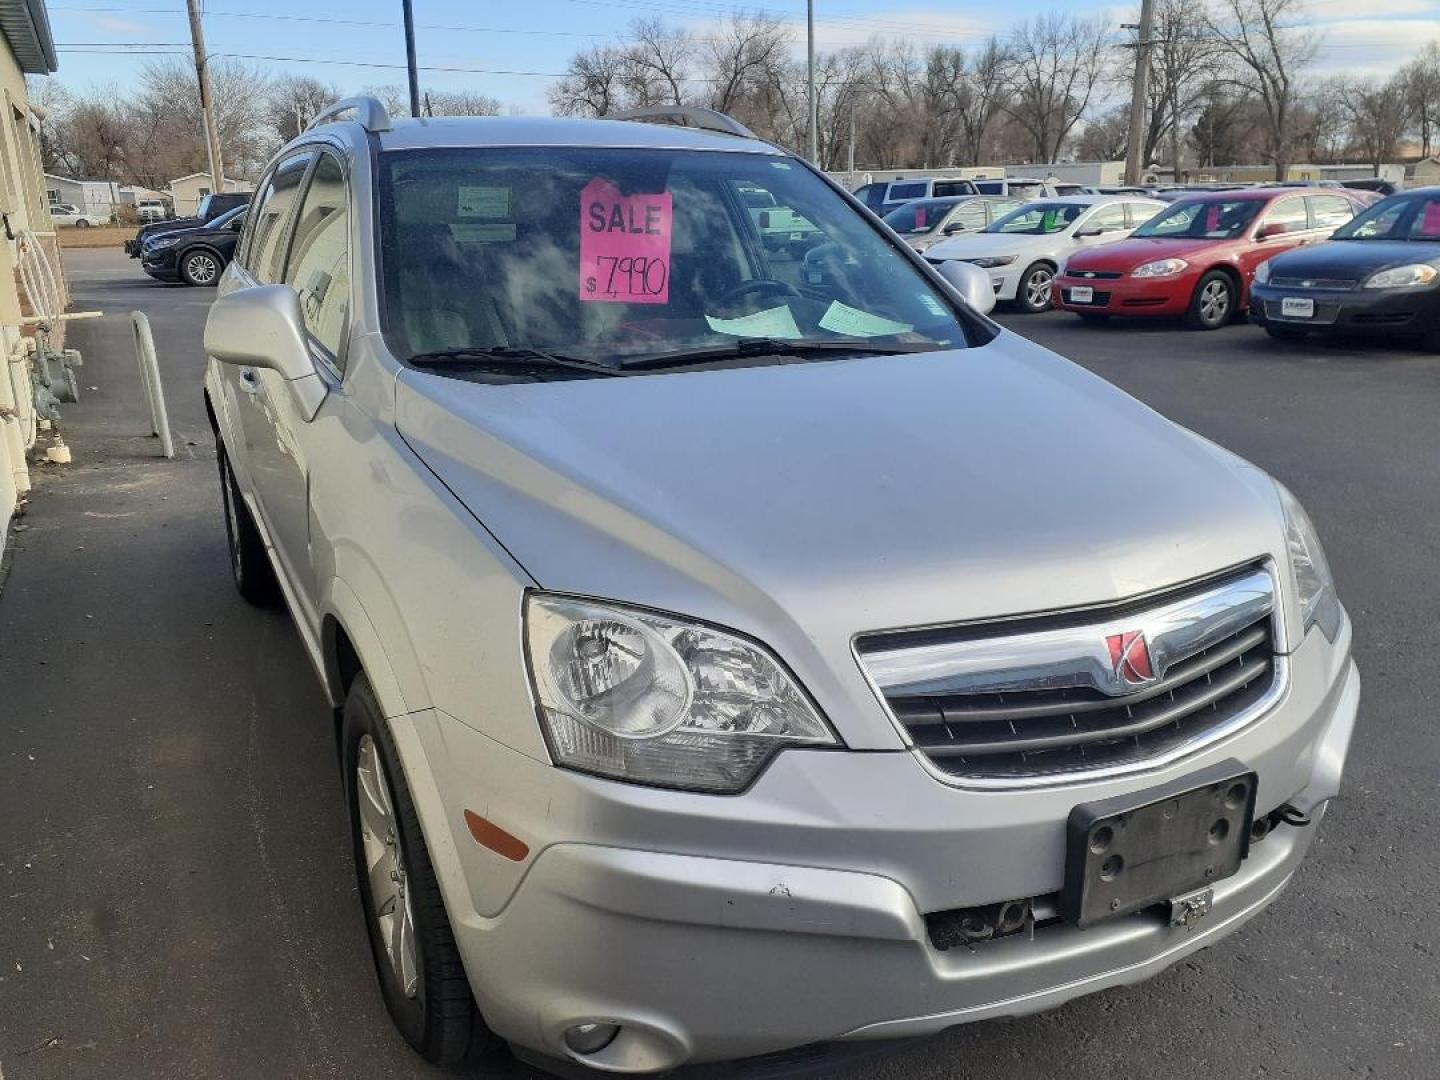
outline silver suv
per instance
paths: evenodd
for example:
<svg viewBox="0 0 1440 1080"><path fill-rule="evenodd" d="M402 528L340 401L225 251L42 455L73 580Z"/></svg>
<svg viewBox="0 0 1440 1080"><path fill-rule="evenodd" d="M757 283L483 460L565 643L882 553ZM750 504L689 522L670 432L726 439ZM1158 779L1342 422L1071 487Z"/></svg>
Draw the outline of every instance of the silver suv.
<svg viewBox="0 0 1440 1080"><path fill-rule="evenodd" d="M456 1061L497 1036L521 1051L627 1073L753 1055L816 1041L922 1035L974 1020L1029 1012L1150 975L1232 932L1274 900L1297 869L1338 786L1360 694L1349 628L1313 527L1293 497L1267 475L985 317L993 291L974 267L932 268L825 176L716 113L599 121L498 118L391 122L375 101L344 101L280 153L259 187L206 329L207 378L234 578L249 601L283 597L335 709L360 887L381 989L398 1027L429 1061ZM767 248L749 206L761 190L815 227L805 250Z"/></svg>

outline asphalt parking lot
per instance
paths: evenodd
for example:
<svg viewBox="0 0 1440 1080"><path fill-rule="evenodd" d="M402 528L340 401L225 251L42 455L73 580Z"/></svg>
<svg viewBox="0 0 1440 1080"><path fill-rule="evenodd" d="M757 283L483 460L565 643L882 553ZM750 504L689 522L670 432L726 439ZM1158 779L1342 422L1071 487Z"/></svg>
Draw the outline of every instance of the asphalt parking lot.
<svg viewBox="0 0 1440 1080"><path fill-rule="evenodd" d="M83 401L66 409L75 464L41 472L0 603L0 996L0 1078L96 1077L433 1077L392 1031L372 978L353 880L328 714L287 616L245 607L229 583L211 443L200 402L200 333L211 293L153 284L116 251L67 253L78 308L103 308L106 319L74 325L71 342L86 352ZM1165 414L1272 471L1301 497L1318 523L1351 615L1366 690L1344 791L1306 864L1277 905L1230 939L1138 987L1105 992L1041 1016L977 1025L823 1072L843 1080L1171 1077L1434 1077L1440 1070L1440 890L1437 707L1440 695L1434 568L1440 561L1440 359L1395 344L1282 345L1244 324L1206 335L1167 324L1086 326L1070 315L1003 316L1001 321L1123 387ZM181 456L162 463L145 433L125 313L138 307L152 317ZM1115 462L1114 499L1145 499ZM531 1069L510 1064L480 1076L530 1077Z"/></svg>

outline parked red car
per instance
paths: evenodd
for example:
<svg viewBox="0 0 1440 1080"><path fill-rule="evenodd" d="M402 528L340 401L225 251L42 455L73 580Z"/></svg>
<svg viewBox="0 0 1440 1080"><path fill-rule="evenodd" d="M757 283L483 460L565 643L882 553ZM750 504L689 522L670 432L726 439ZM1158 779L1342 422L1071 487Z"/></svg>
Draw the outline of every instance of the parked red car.
<svg viewBox="0 0 1440 1080"><path fill-rule="evenodd" d="M1137 229L1129 239L1074 254L1053 283L1054 306L1094 320L1112 316L1183 316L1187 325L1195 329L1216 330L1248 307L1250 285L1256 266L1278 253L1303 245L1322 241L1365 206L1353 193L1336 189L1275 188L1199 193L1178 200Z"/></svg>

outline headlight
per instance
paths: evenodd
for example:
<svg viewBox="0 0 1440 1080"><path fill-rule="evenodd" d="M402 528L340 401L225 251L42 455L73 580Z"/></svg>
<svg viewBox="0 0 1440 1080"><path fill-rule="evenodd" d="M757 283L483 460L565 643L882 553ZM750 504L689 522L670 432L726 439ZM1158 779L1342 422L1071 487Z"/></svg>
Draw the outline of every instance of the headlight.
<svg viewBox="0 0 1440 1080"><path fill-rule="evenodd" d="M1181 259L1173 258L1154 261L1141 265L1132 271L1132 277L1159 277L1170 276L1181 273L1188 268L1188 263Z"/></svg>
<svg viewBox="0 0 1440 1080"><path fill-rule="evenodd" d="M1271 274L1270 260L1266 260L1258 265L1255 270L1253 279L1256 284L1264 284L1269 281Z"/></svg>
<svg viewBox="0 0 1440 1080"><path fill-rule="evenodd" d="M1318 625L1327 638L1333 641L1341 623L1341 609L1328 563L1313 524L1295 496L1276 481L1285 517L1287 546L1293 582L1302 613L1304 633L1308 633L1311 627Z"/></svg>
<svg viewBox="0 0 1440 1080"><path fill-rule="evenodd" d="M156 250L172 246L177 242L178 238L172 237L157 237L144 242L143 247L150 250Z"/></svg>
<svg viewBox="0 0 1440 1080"><path fill-rule="evenodd" d="M1433 266L1426 264L1410 264L1379 271L1368 278L1363 284L1363 288L1370 289L1396 288L1427 285L1435 281L1440 272Z"/></svg>
<svg viewBox="0 0 1440 1080"><path fill-rule="evenodd" d="M744 789L776 752L789 745L836 746L839 740L779 662L760 646L717 629L635 609L544 594L530 594L526 600L525 625L528 662L542 726L556 763L581 771L632 782L717 793L734 793Z"/></svg>
<svg viewBox="0 0 1440 1080"><path fill-rule="evenodd" d="M1016 256L1012 255L1008 256L981 257L962 260L981 268L992 268L1007 265L1015 261Z"/></svg>

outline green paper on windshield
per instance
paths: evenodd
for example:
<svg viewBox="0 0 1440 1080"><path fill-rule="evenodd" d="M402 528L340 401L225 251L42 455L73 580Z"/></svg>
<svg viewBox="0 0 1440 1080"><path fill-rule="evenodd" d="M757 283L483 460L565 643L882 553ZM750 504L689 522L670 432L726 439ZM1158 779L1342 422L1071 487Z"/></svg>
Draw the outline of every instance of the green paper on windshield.
<svg viewBox="0 0 1440 1080"><path fill-rule="evenodd" d="M706 321L713 332L742 337L754 337L798 340L804 336L798 327L787 304L778 307L732 319L721 319L706 315Z"/></svg>
<svg viewBox="0 0 1440 1080"><path fill-rule="evenodd" d="M909 332L914 329L912 325L890 320L849 306L834 300L818 324L821 328L836 334L857 337L887 336Z"/></svg>

